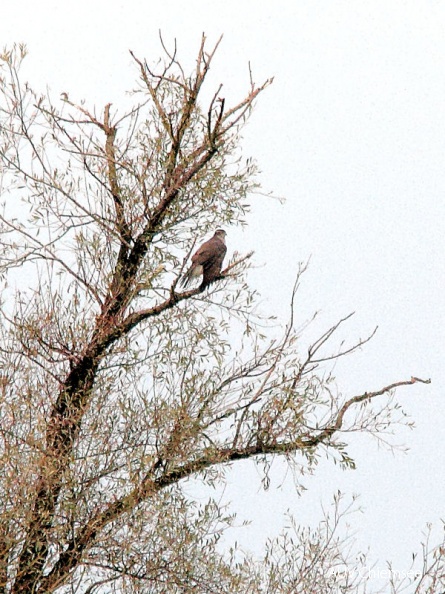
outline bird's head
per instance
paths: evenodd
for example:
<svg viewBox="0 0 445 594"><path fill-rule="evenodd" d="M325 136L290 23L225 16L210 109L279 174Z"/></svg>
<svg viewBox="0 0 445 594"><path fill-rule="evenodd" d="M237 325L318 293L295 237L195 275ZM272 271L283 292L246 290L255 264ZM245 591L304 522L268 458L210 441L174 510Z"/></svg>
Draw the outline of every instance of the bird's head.
<svg viewBox="0 0 445 594"><path fill-rule="evenodd" d="M222 229L217 229L215 232L215 236L219 237L224 240L224 239L226 235L226 231Z"/></svg>

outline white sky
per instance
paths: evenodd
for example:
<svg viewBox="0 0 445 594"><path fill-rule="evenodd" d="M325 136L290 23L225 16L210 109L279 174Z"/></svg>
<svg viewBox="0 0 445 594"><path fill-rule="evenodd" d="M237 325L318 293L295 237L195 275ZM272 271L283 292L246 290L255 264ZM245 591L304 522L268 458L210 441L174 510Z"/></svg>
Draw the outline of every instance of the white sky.
<svg viewBox="0 0 445 594"><path fill-rule="evenodd" d="M256 262L263 266L251 273L251 281L263 294L265 306L285 317L298 261L312 259L300 293L301 323L316 310L322 310L320 329L325 329L344 315L356 310L356 316L343 331L341 338L363 337L378 324L379 332L365 350L336 368L341 389L349 396L412 376L431 377L433 384L399 390L399 398L416 422L415 432L400 431L397 437L411 448L407 455L382 452L370 439L355 439L349 452L357 459L357 471L343 472L329 464L322 464L317 475L305 482L308 491L298 500L290 477L277 489L286 473L279 461L270 492L261 495L257 470L246 464L233 471L226 497L239 498L241 515L255 520L250 529L236 536L257 551L257 541L277 533L284 524L284 513L289 507L303 524L318 519L321 502L328 504L335 489L360 494L365 514L356 518L358 545L370 548L382 569L384 560L393 558L395 569L407 571L411 553L419 548L423 527L445 516L444 424L445 264L445 1L384 0L280 0L178 1L117 0L64 2L45 0L34 2L7 2L0 19L0 45L23 40L28 46L27 74L34 86L48 85L56 98L62 90L99 108L109 101L118 104L137 76L127 49L152 61L160 57L159 28L167 42L177 37L181 56L192 65L203 30L211 42L225 34L212 74L215 83L223 81L226 97L236 99L247 89L249 60L257 82L275 75L275 83L262 95L245 134L245 155L258 159L264 188L286 198L285 206L258 196L248 230L228 232L229 249L256 250ZM267 504L267 519L254 510Z"/></svg>

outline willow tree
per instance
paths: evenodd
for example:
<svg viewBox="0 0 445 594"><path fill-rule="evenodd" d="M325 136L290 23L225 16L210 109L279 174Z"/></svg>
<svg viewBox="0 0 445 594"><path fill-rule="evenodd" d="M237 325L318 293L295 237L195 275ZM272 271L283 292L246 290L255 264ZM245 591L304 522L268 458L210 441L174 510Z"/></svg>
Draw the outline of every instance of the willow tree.
<svg viewBox="0 0 445 594"><path fill-rule="evenodd" d="M191 477L205 485L223 480L226 467L244 458L262 462L279 455L298 468L311 467L323 450L348 467L352 465L343 441L349 429L378 433L387 426L392 410L388 397L397 385L416 383L413 378L341 401L319 368L330 356L324 349L338 325L333 326L301 357L292 315L280 339L272 339L258 322L256 296L245 282L251 254L234 256L211 287L180 290L178 282L195 244L216 228L244 223L255 180L255 165L240 155L240 134L255 101L271 81L257 85L250 79L246 96L235 105L226 105L221 85L212 91L203 87L217 46L208 52L203 38L193 71L187 75L174 52L166 50L156 69L132 53L138 83L132 108L122 115L109 104L97 110L63 92L59 100L37 93L19 78L25 47L16 47L2 56L0 153L2 165L1 258L2 292L0 355L1 367L0 436L0 592L220 592L253 591L261 587L261 573L216 548L217 533L231 521L211 498L201 508L188 499L182 487Z"/></svg>

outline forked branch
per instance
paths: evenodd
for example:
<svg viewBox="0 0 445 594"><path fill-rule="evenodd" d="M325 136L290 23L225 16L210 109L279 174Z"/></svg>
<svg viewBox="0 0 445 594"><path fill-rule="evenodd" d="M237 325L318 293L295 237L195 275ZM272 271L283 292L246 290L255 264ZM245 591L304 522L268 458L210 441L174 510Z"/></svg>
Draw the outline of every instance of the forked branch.
<svg viewBox="0 0 445 594"><path fill-rule="evenodd" d="M333 422L332 422L315 437L308 441L312 445L316 445L329 441L334 434L342 429L345 415L353 406L365 401L369 401L382 395L391 392L397 388L403 386L412 385L416 383L430 384L432 379L423 379L415 377L412 377L408 380L392 383L377 391L373 392L365 392L364 394L353 397L346 401L337 413Z"/></svg>

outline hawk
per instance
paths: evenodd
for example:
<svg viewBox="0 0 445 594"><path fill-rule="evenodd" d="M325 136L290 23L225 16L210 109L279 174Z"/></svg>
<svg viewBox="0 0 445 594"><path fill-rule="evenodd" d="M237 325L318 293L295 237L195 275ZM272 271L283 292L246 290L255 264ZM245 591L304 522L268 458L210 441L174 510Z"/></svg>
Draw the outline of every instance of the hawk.
<svg viewBox="0 0 445 594"><path fill-rule="evenodd" d="M202 244L192 257L192 263L189 269L184 275L181 282L182 286L186 287L193 278L203 275L202 282L200 288L203 289L209 285L220 276L222 265L227 249L225 241L226 232L221 229L217 229L211 239Z"/></svg>

